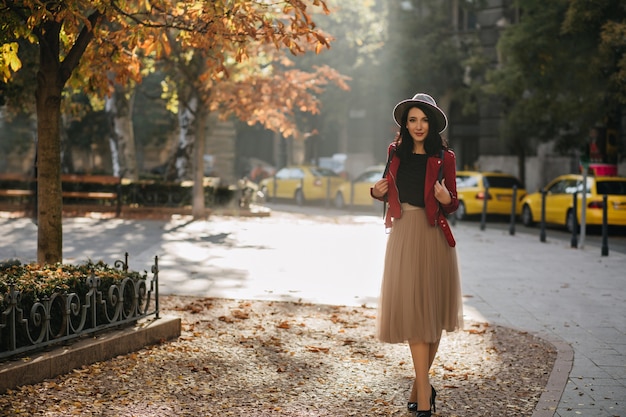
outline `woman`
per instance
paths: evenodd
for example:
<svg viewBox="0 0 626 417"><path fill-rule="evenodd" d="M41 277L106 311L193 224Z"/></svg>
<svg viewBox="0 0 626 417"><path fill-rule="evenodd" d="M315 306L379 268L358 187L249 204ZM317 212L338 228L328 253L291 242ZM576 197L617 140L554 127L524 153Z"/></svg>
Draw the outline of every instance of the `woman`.
<svg viewBox="0 0 626 417"><path fill-rule="evenodd" d="M400 128L399 136L388 148L388 169L384 178L375 183L371 190L372 198L389 202L385 223L390 232L387 243L384 270L379 303L377 335L381 341L391 343L408 342L416 375L407 408L419 417L428 417L435 408L436 391L429 382L429 370L435 358L443 330L454 331L463 326L460 282L454 238L445 216L455 211L457 207L455 154L446 146L440 134L447 126L447 118L431 96L419 92L413 98L397 103L392 115Z"/></svg>

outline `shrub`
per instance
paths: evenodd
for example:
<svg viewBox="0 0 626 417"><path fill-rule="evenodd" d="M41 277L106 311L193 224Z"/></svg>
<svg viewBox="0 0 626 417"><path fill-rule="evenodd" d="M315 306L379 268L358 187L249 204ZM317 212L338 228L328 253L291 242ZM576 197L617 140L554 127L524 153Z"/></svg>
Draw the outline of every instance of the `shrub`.
<svg viewBox="0 0 626 417"><path fill-rule="evenodd" d="M22 264L15 261L11 261L0 264L0 295L8 292L10 284L14 284L16 290L20 292L23 297L27 295L40 299L55 292L64 292L81 294L86 294L87 290L86 280L92 273L101 280L102 287L106 288L127 278L135 280L147 278L147 273L142 274L132 271L126 271L112 267L101 261L95 263L90 260L82 265L56 264L41 266L37 264Z"/></svg>
<svg viewBox="0 0 626 417"><path fill-rule="evenodd" d="M52 338L67 336L68 319L73 329L87 330L111 323L111 319L119 308L131 313L137 304L142 305L145 301L145 293L135 297L135 285L140 281L145 284L147 273L142 274L109 266L102 261L96 262L89 261L82 265L56 264L43 266L36 264L22 264L18 261L0 262L0 313L7 311L10 307L8 296L12 285L20 294L17 307L22 311L24 322L18 320L16 324L16 335L17 347L27 346L47 333ZM10 340L9 327L5 322L9 316L0 315L0 351L11 349L8 345ZM87 296L91 288L87 280L92 276L100 280L96 290L100 292L95 305L89 301ZM46 309L49 315L49 329L42 327L41 321ZM96 310L95 324L91 315L94 310L90 310L88 315L83 311L83 307ZM42 307L41 303L49 299L48 308ZM69 315L67 311L69 303L73 307ZM122 296L124 303L116 304ZM126 280L126 286L120 286Z"/></svg>

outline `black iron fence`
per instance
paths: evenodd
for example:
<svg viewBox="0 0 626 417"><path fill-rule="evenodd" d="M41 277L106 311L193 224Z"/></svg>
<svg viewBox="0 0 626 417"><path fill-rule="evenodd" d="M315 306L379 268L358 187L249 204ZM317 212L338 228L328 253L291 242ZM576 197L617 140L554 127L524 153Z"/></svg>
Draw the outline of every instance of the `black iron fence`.
<svg viewBox="0 0 626 417"><path fill-rule="evenodd" d="M101 280L93 271L84 278L85 294L79 294L75 292L57 291L42 298L25 297L21 292L15 289L15 284L11 283L7 292L0 295L0 359L8 358L65 342L108 329L128 326L144 318L152 316L159 319L158 278L158 257L155 257L154 263L151 269L152 277L138 278L127 277L105 288L101 287ZM114 267L124 272L128 272L128 254L125 254L125 259L116 261Z"/></svg>

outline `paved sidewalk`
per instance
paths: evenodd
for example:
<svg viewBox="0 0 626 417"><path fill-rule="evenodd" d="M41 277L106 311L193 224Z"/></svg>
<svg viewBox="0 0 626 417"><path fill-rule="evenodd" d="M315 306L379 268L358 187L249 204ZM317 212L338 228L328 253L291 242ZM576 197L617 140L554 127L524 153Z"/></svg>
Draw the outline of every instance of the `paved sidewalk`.
<svg viewBox="0 0 626 417"><path fill-rule="evenodd" d="M378 216L337 217L332 219L275 212L268 218L212 217L208 222L190 222L185 218L163 221L73 218L64 220L64 261L78 263L90 259L112 263L129 251L131 269L149 271L155 256L159 257L161 293L243 299L301 300L314 303L374 306L377 299L385 245L384 229ZM542 416L568 417L573 416L626 417L626 255L614 253L602 258L599 248L572 249L566 244L549 240L543 244L535 237L488 229L481 232L475 223L460 223L453 227L458 244L466 315L471 319L488 321L542 335L557 345L561 359L553 372L546 401L540 402ZM36 257L37 227L27 219L0 219L0 259L15 258L28 262ZM574 361L570 374L567 355L574 350ZM559 401L557 406L549 402L551 398Z"/></svg>

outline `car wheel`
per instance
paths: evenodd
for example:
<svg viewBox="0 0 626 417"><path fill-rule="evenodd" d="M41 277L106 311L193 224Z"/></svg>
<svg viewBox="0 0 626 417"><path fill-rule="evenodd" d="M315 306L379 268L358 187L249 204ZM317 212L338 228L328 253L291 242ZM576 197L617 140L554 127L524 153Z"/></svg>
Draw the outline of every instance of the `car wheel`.
<svg viewBox="0 0 626 417"><path fill-rule="evenodd" d="M527 227L531 227L534 223L533 216L530 208L528 205L524 205L522 209L522 214L521 216L523 225Z"/></svg>
<svg viewBox="0 0 626 417"><path fill-rule="evenodd" d="M567 213L566 218L566 227L568 232L573 233L574 231L578 232L579 230L579 226L575 215L573 210L569 209Z"/></svg>
<svg viewBox="0 0 626 417"><path fill-rule="evenodd" d="M300 206L304 205L305 199L302 190L298 189L300 190L296 190L294 197L295 203L299 206Z"/></svg>
<svg viewBox="0 0 626 417"><path fill-rule="evenodd" d="M457 209L454 214L457 220L465 220L467 217L466 208L464 203L462 202L464 201L460 201Z"/></svg>
<svg viewBox="0 0 626 417"><path fill-rule="evenodd" d="M339 209L344 209L345 207L345 201L342 193L340 192L339 191L335 197L335 207Z"/></svg>

